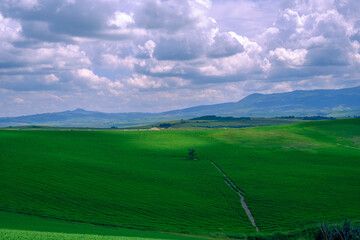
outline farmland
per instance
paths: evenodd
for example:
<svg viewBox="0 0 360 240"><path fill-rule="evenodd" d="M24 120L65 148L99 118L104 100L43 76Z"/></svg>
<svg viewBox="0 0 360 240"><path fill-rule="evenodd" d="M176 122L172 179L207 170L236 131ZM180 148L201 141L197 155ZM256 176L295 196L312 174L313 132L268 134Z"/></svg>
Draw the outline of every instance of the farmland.
<svg viewBox="0 0 360 240"><path fill-rule="evenodd" d="M186 234L196 236L226 237L258 234L241 205L239 196L226 185L224 177L210 162L213 162L240 188L262 234L269 234L279 231L287 232L314 226L321 221L338 222L347 218L357 221L360 215L360 137L360 119L355 119L322 121L254 128L203 130L123 131L102 131L56 130L0 130L0 165L1 171L0 190L0 236L9 235L9 229L16 229L18 235L35 234L40 239L49 232L60 234L75 234L74 238L82 239L80 234L94 234L93 239L103 239L96 235L104 235L105 228L114 233L108 237L129 236L128 232L121 232L118 227L136 232L135 237L169 239L169 235L142 236L139 230ZM8 221L17 219L35 218L39 221L64 221L64 227L34 228L27 223L35 220ZM197 153L197 160L187 160L187 150L193 147ZM69 232L63 231L81 223L86 225Z"/></svg>
<svg viewBox="0 0 360 240"><path fill-rule="evenodd" d="M99 226L83 223L79 223L46 218L28 215L6 212L0 212L0 220L1 224L0 233L0 239L7 239L11 240L16 239L26 240L39 239L43 240L54 239L60 239L81 240L85 239L96 240L144 240L150 238L154 240L158 239L191 240L198 239L193 237L162 233L158 233L128 229L111 228L97 225Z"/></svg>
<svg viewBox="0 0 360 240"><path fill-rule="evenodd" d="M306 121L298 118L291 119L287 118L249 118L227 119L225 116L223 119L220 117L215 117L215 119L209 119L205 116L197 119L182 120L178 120L159 123L155 124L138 126L132 127L127 127L127 129L149 129L153 128L180 129L208 129L215 128L213 129L222 128L238 128L255 127L262 126L279 125L304 122Z"/></svg>

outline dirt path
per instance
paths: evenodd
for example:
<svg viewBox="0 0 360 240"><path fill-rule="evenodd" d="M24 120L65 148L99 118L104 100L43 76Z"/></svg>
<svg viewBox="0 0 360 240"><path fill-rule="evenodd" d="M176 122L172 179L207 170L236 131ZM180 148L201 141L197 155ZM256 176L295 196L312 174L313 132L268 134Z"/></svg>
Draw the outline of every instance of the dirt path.
<svg viewBox="0 0 360 240"><path fill-rule="evenodd" d="M216 169L224 176L224 180L227 185L235 192L239 195L241 204L246 213L249 218L249 219L252 224L256 229L257 233L259 230L255 222L255 220L252 214L245 201L245 199L243 195L244 194L235 184L217 165L213 162L211 160L211 162Z"/></svg>
<svg viewBox="0 0 360 240"><path fill-rule="evenodd" d="M360 150L360 148L349 146L338 143L337 144L337 145L346 147L354 149Z"/></svg>

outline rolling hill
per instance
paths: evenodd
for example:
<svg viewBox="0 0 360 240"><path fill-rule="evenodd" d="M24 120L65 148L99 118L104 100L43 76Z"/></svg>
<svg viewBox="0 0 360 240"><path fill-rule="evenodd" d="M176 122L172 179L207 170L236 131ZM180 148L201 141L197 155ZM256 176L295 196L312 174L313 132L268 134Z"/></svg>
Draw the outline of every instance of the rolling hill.
<svg viewBox="0 0 360 240"><path fill-rule="evenodd" d="M26 239L86 239L83 234L130 236L131 232L122 231L120 228L224 238L258 234L243 208L238 194L234 192L224 174L232 181L231 185L241 191L254 218L261 234L288 233L310 227L316 228L318 223L325 221L332 223L340 222L347 218L359 222L360 206L358 202L360 195L359 177L360 173L360 119L346 119L254 128L203 130L130 131L22 130L0 130L0 166L2 170L0 184L0 235L31 236ZM188 148L195 148L198 155L196 161L187 159ZM41 238L50 232L55 233L52 238ZM139 232L133 232L136 237L147 237ZM154 234L152 238L169 238ZM68 236L63 234L81 234Z"/></svg>
<svg viewBox="0 0 360 240"><path fill-rule="evenodd" d="M193 107L184 109L157 113L105 113L80 109L69 111L54 113L49 113L16 117L6 117L0 118L0 127L27 125L40 125L57 126L80 127L112 127L110 126L122 127L149 124L179 119L187 119L207 115L230 116L239 117L243 116L252 117L299 116L315 116L313 115L340 117L358 115L360 115L360 85L359 87L334 90L324 90L296 91L284 93L268 94L252 94L237 102L226 103Z"/></svg>

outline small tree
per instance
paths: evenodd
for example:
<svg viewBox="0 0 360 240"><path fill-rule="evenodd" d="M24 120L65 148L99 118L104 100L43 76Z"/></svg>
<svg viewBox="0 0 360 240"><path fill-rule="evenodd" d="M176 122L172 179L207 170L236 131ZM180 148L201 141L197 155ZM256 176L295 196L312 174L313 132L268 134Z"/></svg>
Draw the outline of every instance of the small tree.
<svg viewBox="0 0 360 240"><path fill-rule="evenodd" d="M195 153L195 149L194 148L190 148L188 151L188 159L193 160L195 160L195 156L198 154Z"/></svg>

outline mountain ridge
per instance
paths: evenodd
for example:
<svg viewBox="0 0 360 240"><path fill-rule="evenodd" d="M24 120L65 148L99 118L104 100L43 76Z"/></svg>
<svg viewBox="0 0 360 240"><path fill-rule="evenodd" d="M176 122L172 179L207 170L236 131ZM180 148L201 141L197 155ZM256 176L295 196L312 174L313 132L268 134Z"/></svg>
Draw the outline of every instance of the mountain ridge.
<svg viewBox="0 0 360 240"><path fill-rule="evenodd" d="M198 117L206 115L212 115L242 117L271 117L292 115L301 117L318 115L323 116L342 117L350 115L360 115L360 86L351 88L335 89L297 90L290 92L266 94L257 93L251 94L236 102L231 102L208 105L203 105L158 113L136 112L107 113L96 111L90 111L79 108L62 112L46 113L14 117L0 117L0 127L26 125L40 125L57 126L80 127L106 127L115 126L122 127L153 123L178 119L182 119Z"/></svg>

